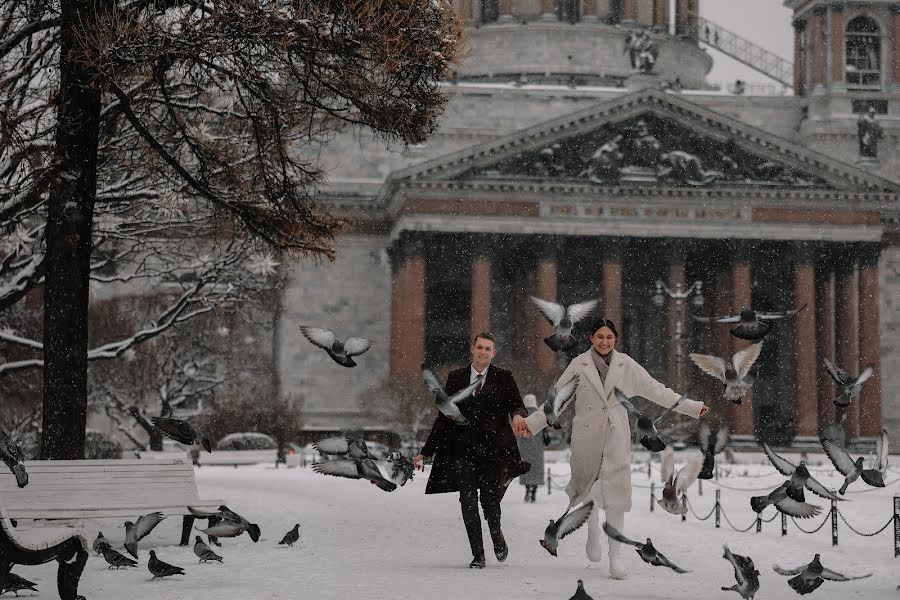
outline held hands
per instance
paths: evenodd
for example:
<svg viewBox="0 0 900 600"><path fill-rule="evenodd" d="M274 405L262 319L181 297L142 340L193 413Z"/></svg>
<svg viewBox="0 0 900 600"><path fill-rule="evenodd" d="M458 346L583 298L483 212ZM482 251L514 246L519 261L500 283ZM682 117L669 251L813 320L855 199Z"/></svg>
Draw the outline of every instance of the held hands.
<svg viewBox="0 0 900 600"><path fill-rule="evenodd" d="M530 437L532 434L528 427L524 418L519 415L515 415L513 418L513 427L515 435L519 437Z"/></svg>
<svg viewBox="0 0 900 600"><path fill-rule="evenodd" d="M708 413L710 409L710 407L704 404L701 409L699 416L702 417Z"/></svg>

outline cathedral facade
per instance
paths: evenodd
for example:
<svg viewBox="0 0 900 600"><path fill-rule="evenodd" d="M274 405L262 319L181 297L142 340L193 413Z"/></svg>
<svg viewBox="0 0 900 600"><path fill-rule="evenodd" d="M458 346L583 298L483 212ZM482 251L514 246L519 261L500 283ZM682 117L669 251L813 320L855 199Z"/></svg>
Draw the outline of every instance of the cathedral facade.
<svg viewBox="0 0 900 600"><path fill-rule="evenodd" d="M459 0L453 4L468 26L469 54L445 89L450 99L437 131L423 144L391 147L361 131L345 130L321 150L330 178L319 199L351 222L333 263L292 265L281 303L277 356L280 393L305 397L306 430L329 431L345 428L391 429L390 421L367 418L376 387L392 378L413 380L424 362L436 366L465 364L472 334L489 329L498 337L498 363L512 368L523 391L541 396L560 369L560 361L541 341L549 329L527 295L568 303L599 298L598 314L620 323L620 346L659 379L706 402L737 437L811 441L828 427L838 427L848 438L865 444L883 428L900 435L900 295L899 178L896 147L900 109L900 2L786 0L794 12L795 50L792 62L772 63L760 52L741 53L752 65L790 83L793 93L765 96L717 91L705 82L712 63L708 46L740 53L728 31L702 19L698 0ZM695 351L727 357L747 344L729 335L727 325L696 323L689 315L732 315L749 306L762 311L804 307L795 317L780 321L765 339L755 388L740 406L722 401L720 387L693 367L686 354ZM298 323L323 326L375 341L354 370L338 368L301 338ZM876 371L848 410L835 412L835 388L821 364L826 357L853 374L871 365Z"/></svg>

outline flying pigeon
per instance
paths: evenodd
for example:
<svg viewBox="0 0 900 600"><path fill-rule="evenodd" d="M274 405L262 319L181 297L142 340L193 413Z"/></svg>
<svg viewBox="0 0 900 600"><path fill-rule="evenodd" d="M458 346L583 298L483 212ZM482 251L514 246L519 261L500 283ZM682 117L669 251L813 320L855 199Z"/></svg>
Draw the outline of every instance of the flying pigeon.
<svg viewBox="0 0 900 600"><path fill-rule="evenodd" d="M653 452L660 452L665 448L666 444L661 440L655 424L682 403L683 399L687 398L687 394L683 394L673 405L667 408L654 419L644 415L635 407L630 398L617 388L613 389L618 400L628 411L637 417L637 429L641 436L640 441L641 445Z"/></svg>
<svg viewBox="0 0 900 600"><path fill-rule="evenodd" d="M569 350L577 344L576 340L571 336L574 325L592 313L598 303L597 299L571 305L565 307L557 303L530 296L530 300L534 303L546 319L555 329L554 334L544 339L545 344L554 351Z"/></svg>
<svg viewBox="0 0 900 600"><path fill-rule="evenodd" d="M726 400L730 400L736 404L741 404L743 397L750 388L755 380L755 374L751 374L751 370L758 358L762 347L761 340L734 354L730 363L716 356L696 353L690 353L689 356L698 368L707 374L720 380L725 384L723 396Z"/></svg>
<svg viewBox="0 0 900 600"><path fill-rule="evenodd" d="M370 453L365 441L360 438L346 435L325 438L313 443L314 449L321 454L330 455L339 455L345 458L357 459L374 458Z"/></svg>
<svg viewBox="0 0 900 600"><path fill-rule="evenodd" d="M221 563L223 562L223 557L217 554L206 544L202 540L201 536L195 536L195 543L193 549L193 551L199 559L199 563L210 561L217 561Z"/></svg>
<svg viewBox="0 0 900 600"><path fill-rule="evenodd" d="M428 390L435 394L435 402L439 411L456 423L462 425L468 424L468 421L458 408L457 403L464 399L469 397L474 391L481 381L474 382L451 396L447 394L437 378L431 370L423 367L422 372L423 382Z"/></svg>
<svg viewBox="0 0 900 600"><path fill-rule="evenodd" d="M850 375L845 371L839 368L826 358L823 358L824 365L828 373L836 384L844 388L844 392L834 399L834 404L840 407L845 407L849 405L853 397L858 395L864 382L871 378L874 373L874 369L870 366L865 369L855 378Z"/></svg>
<svg viewBox="0 0 900 600"><path fill-rule="evenodd" d="M211 441L192 425L188 421L174 418L158 417L151 417L152 423L166 436L180 443L188 445L192 445L199 442L207 452L211 453Z"/></svg>
<svg viewBox="0 0 900 600"><path fill-rule="evenodd" d="M133 566L138 566L138 562L115 550L108 544L103 544L101 547L101 551L106 562L110 565L108 569Z"/></svg>
<svg viewBox="0 0 900 600"><path fill-rule="evenodd" d="M107 539L103 536L102 532L99 532L97 537L94 541L92 545L92 549L98 556L102 554L102 546L106 545L110 545Z"/></svg>
<svg viewBox="0 0 900 600"><path fill-rule="evenodd" d="M287 532L279 543L279 545L287 545L290 547L300 539L299 530L300 524L296 524L291 530Z"/></svg>
<svg viewBox="0 0 900 600"><path fill-rule="evenodd" d="M338 364L345 367L354 367L358 364L351 358L365 353L371 347L372 341L359 337L348 337L343 341L339 341L334 331L327 329L312 326L300 325L299 328L303 336L314 345L322 349Z"/></svg>
<svg viewBox="0 0 900 600"><path fill-rule="evenodd" d="M723 545L723 557L730 562L734 569L734 576L736 580L736 584L730 587L721 587L722 591L735 591L745 600L752 600L760 588L759 577L760 574L750 557L732 553L727 545Z"/></svg>
<svg viewBox="0 0 900 600"><path fill-rule="evenodd" d="M682 499L685 492L697 479L704 462L704 455L700 453L690 459L687 464L675 474L674 467L674 453L671 446L666 446L661 456L661 476L664 487L661 498L657 500L658 505L671 514L684 515L688 510Z"/></svg>
<svg viewBox="0 0 900 600"><path fill-rule="evenodd" d="M765 496L754 496L750 498L751 508L757 513L761 513L767 506L771 504L775 506L777 510L789 516L797 518L810 518L818 515L821 510L819 506L814 505L801 501L794 500L789 496L788 489L791 485L791 481L787 480L774 490Z"/></svg>
<svg viewBox="0 0 900 600"><path fill-rule="evenodd" d="M844 500L826 488L810 474L804 463L797 466L777 454L764 441L763 448L770 461L781 474L790 477L788 493L791 498L800 502L804 501L803 492L804 488L823 498L831 500Z"/></svg>
<svg viewBox="0 0 900 600"><path fill-rule="evenodd" d="M713 479L715 470L715 456L724 450L728 443L729 429L727 425L723 425L716 433L712 433L708 424L704 421L702 421L699 428L698 437L700 449L704 456L703 468L697 478L709 480Z"/></svg>
<svg viewBox="0 0 900 600"><path fill-rule="evenodd" d="M28 475L25 468L24 459L24 454L20 446L12 441L12 439L4 432L0 430L0 458L14 475L16 479L18 488L24 488L28 483Z"/></svg>
<svg viewBox="0 0 900 600"><path fill-rule="evenodd" d="M166 518L160 511L138 517L136 524L129 521L125 522L126 537L124 545L126 549L134 558L138 558L137 551L137 542L145 537L161 522Z"/></svg>
<svg viewBox="0 0 900 600"><path fill-rule="evenodd" d="M183 569L167 563L157 558L155 550L150 550L150 558L148 562L148 569L153 574L153 578L163 578L169 576L186 574Z"/></svg>
<svg viewBox="0 0 900 600"><path fill-rule="evenodd" d="M870 577L871 573L862 576L848 577L824 567L820 561L820 554L816 554L810 563L791 569L786 569L774 564L772 569L777 573L784 576L793 576L788 581L789 586L801 595L811 593L821 586L824 580L839 581L843 582Z"/></svg>
<svg viewBox="0 0 900 600"><path fill-rule="evenodd" d="M557 429L561 428L559 421L559 416L568 406L569 401L574 397L574 394L579 382L578 375L562 387L558 387L559 382L558 380L549 387L546 399L543 405L543 410L549 425Z"/></svg>
<svg viewBox="0 0 900 600"><path fill-rule="evenodd" d="M36 583L30 581L14 573L10 572L2 582L2 586L0 586L0 594L12 591L18 598L18 591L27 590L37 592Z"/></svg>
<svg viewBox="0 0 900 600"><path fill-rule="evenodd" d="M245 518L231 510L226 505L220 505L218 513L209 513L188 507L189 512L196 517L208 519L209 526L205 530L197 529L211 537L237 537L246 531L254 543L259 541L261 533L259 526L250 522Z"/></svg>
<svg viewBox="0 0 900 600"><path fill-rule="evenodd" d="M650 538L647 538L645 544L628 539L605 521L602 528L610 538L622 543L628 544L637 547L636 551L643 561L654 566L662 566L667 567L680 574L689 572L673 564L661 553L653 546Z"/></svg>
<svg viewBox="0 0 900 600"><path fill-rule="evenodd" d="M315 463L312 466L314 472L329 475L354 479L364 479L370 481L384 491L392 492L399 486L403 486L409 480L413 478L414 470L412 463L409 459L398 452L393 452L386 460L376 460L372 458L344 458Z"/></svg>
<svg viewBox="0 0 900 600"><path fill-rule="evenodd" d="M885 487L884 476L887 467L888 455L888 439L886 430L883 429L876 439L876 458L874 468L870 469L864 468L864 458L860 456L854 461L846 450L834 442L825 438L820 439L822 446L832 465L846 478L837 493L843 495L849 485L861 477L865 483L873 487Z"/></svg>
<svg viewBox="0 0 900 600"><path fill-rule="evenodd" d="M689 315L695 320L702 323L740 323L737 327L730 330L731 335L741 339L755 342L764 338L770 331L773 326L772 321L794 316L805 308L805 304L798 308L784 311L762 312L743 307L740 314L721 317L701 317L693 314Z"/></svg>
<svg viewBox="0 0 900 600"><path fill-rule="evenodd" d="M550 520L548 525L545 530L544 538L540 542L541 546L545 548L552 556L558 556L557 552L559 541L572 532L576 530L586 522L595 504L591 501L571 512L568 510L557 520Z"/></svg>
<svg viewBox="0 0 900 600"><path fill-rule="evenodd" d="M577 582L577 588L575 594L568 600L594 600L589 594L587 594L584 588L583 580L579 579Z"/></svg>

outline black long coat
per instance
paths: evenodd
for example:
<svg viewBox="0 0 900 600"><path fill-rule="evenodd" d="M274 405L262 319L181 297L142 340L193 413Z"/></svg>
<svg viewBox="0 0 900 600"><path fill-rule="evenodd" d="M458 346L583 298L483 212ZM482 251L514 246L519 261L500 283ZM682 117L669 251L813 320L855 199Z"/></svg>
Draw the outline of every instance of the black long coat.
<svg viewBox="0 0 900 600"><path fill-rule="evenodd" d="M440 412L421 453L425 458L435 456L426 489L426 494L460 491L456 472L453 466L455 459L464 452L464 458L480 461L485 478L494 486L499 500L503 497L509 481L529 471L529 463L522 461L510 421L513 415L528 416L511 371L490 365L487 372L486 381L478 396L466 399L457 404L460 410L470 423L464 426L458 425ZM445 387L446 392L451 395L468 386L470 382L470 366L450 372Z"/></svg>

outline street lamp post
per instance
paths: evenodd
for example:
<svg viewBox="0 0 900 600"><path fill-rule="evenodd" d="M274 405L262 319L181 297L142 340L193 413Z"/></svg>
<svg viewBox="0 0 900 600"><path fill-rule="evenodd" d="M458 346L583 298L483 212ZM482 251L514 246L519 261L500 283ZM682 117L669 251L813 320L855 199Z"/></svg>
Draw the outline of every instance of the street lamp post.
<svg viewBox="0 0 900 600"><path fill-rule="evenodd" d="M675 348L675 383L679 391L683 391L682 376L684 354L683 343L687 337L684 333L685 329L684 319L685 315L684 310L686 302L690 298L694 308L698 310L703 307L704 301L702 290L702 281L697 280L685 289L680 282L676 284L675 291L668 288L662 280L658 279L656 283L656 288L653 298L654 305L660 308L665 306L667 298L674 301L676 310L674 338Z"/></svg>

